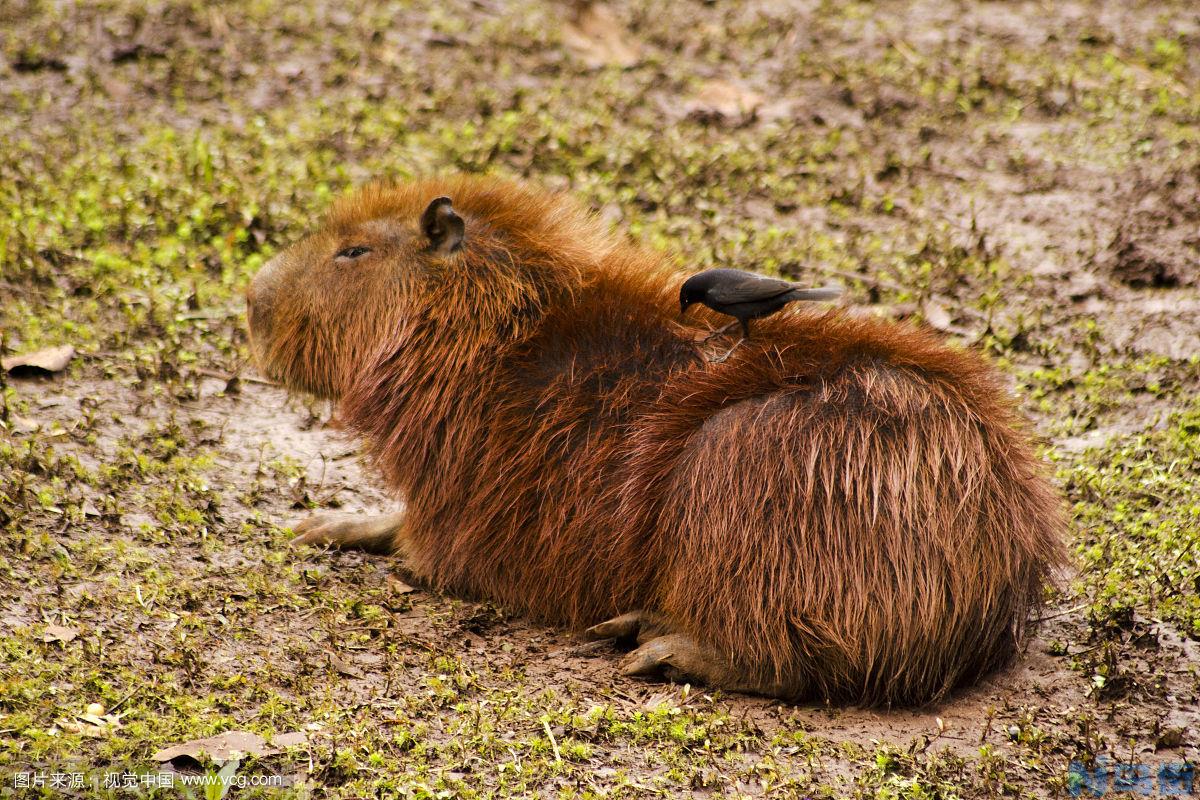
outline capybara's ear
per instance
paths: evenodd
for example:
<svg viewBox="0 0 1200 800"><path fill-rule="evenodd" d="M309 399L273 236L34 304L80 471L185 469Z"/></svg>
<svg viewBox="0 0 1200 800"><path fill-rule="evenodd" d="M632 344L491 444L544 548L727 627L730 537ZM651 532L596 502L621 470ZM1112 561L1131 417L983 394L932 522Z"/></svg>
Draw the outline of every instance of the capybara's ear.
<svg viewBox="0 0 1200 800"><path fill-rule="evenodd" d="M421 231L429 238L432 248L438 252L449 253L459 249L464 238L465 226L464 220L453 210L451 198L443 196L433 200L421 216Z"/></svg>

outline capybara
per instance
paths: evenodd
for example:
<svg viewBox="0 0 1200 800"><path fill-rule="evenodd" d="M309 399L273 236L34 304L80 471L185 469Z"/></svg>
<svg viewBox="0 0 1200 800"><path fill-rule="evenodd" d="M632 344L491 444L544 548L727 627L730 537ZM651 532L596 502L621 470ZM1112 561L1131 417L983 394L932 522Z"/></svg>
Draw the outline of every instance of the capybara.
<svg viewBox="0 0 1200 800"><path fill-rule="evenodd" d="M785 698L873 704L921 704L976 678L1010 659L1055 567L1064 561L1062 509L1000 379L978 355L946 346L914 326L816 308L766 318L726 363L710 363L696 345L721 318L707 311L682 321L676 305L682 279L668 258L626 243L568 197L493 178L456 177L369 186L338 202L317 230L264 265L247 290L252 347L265 372L292 389L338 400L345 426L365 439L372 462L405 505L402 513L367 519L320 515L298 526L299 541L397 552L429 586L493 602L543 621L637 644L623 670Z"/></svg>

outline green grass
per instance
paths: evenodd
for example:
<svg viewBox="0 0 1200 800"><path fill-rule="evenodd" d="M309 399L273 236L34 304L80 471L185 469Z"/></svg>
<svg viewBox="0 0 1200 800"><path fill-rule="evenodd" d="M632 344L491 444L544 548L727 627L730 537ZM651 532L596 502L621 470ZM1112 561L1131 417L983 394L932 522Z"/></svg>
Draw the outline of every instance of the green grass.
<svg viewBox="0 0 1200 800"><path fill-rule="evenodd" d="M1077 549L1083 565L1083 593L1091 603L1093 625L1129 617L1135 610L1145 616L1170 622L1190 637L1200 640L1200 498L1197 493L1197 476L1200 471L1200 404L1194 401L1153 428L1127 437L1120 437L1089 453L1085 461L1064 475L1068 491L1076 501Z"/></svg>

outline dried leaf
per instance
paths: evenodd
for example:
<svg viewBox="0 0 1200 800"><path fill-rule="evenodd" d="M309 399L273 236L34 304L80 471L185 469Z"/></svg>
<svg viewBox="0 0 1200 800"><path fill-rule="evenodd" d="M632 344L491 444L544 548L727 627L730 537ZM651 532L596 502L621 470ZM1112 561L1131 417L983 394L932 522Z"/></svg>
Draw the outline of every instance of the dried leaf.
<svg viewBox="0 0 1200 800"><path fill-rule="evenodd" d="M939 303L935 299L926 300L922 307L922 314L926 321L931 327L944 332L948 332L954 330L952 319L946 308Z"/></svg>
<svg viewBox="0 0 1200 800"><path fill-rule="evenodd" d="M62 728L85 737L92 738L104 738L110 735L112 727L104 725L95 724L90 721L80 722L60 721Z"/></svg>
<svg viewBox="0 0 1200 800"><path fill-rule="evenodd" d="M656 692L645 700L643 707L648 710L656 710L665 705L668 706L673 706L674 692Z"/></svg>
<svg viewBox="0 0 1200 800"><path fill-rule="evenodd" d="M75 353L75 349L69 345L48 348L28 353L11 356L0 360L0 365L7 372L15 376L30 375L48 375L62 371L69 364Z"/></svg>
<svg viewBox="0 0 1200 800"><path fill-rule="evenodd" d="M24 434L33 433L41 429L41 424L34 420L14 414L10 418L10 424L13 432L19 434Z"/></svg>
<svg viewBox="0 0 1200 800"><path fill-rule="evenodd" d="M1161 730L1155 740L1155 750L1172 749L1179 748L1184 744L1186 737L1186 729L1182 727L1168 727Z"/></svg>
<svg viewBox="0 0 1200 800"><path fill-rule="evenodd" d="M763 102L762 96L739 85L725 80L714 80L706 83L687 105L688 113L691 117L704 120L724 120L741 121L752 117Z"/></svg>
<svg viewBox="0 0 1200 800"><path fill-rule="evenodd" d="M42 637L43 641L48 643L53 642L69 643L78 637L78 631L68 627L50 624L46 626L45 632Z"/></svg>
<svg viewBox="0 0 1200 800"><path fill-rule="evenodd" d="M389 575L387 581L387 586L390 593L397 595L407 594L416 591L414 587L393 576Z"/></svg>
<svg viewBox="0 0 1200 800"><path fill-rule="evenodd" d="M270 755L280 751L267 745L266 741L263 737L253 733L242 731L229 731L212 737L190 741L162 749L153 754L153 760L161 762L172 761L184 757L200 762L202 753L217 763L224 763L241 758L246 755L259 756Z"/></svg>
<svg viewBox="0 0 1200 800"><path fill-rule="evenodd" d="M70 719L62 719L56 720L56 724L64 729L89 738L103 738L109 736L112 732L121 727L120 720L122 715L118 713L112 714L103 714L103 707L95 703L91 703L84 712Z"/></svg>
<svg viewBox="0 0 1200 800"><path fill-rule="evenodd" d="M1099 279L1093 274L1089 272L1077 272L1072 275L1065 289L1065 293L1070 300L1081 300L1098 293L1101 287Z"/></svg>
<svg viewBox="0 0 1200 800"><path fill-rule="evenodd" d="M365 677L364 673L348 662L342 659L332 652L327 651L326 654L330 667L340 674L355 679L362 679Z"/></svg>
<svg viewBox="0 0 1200 800"><path fill-rule="evenodd" d="M598 2L586 2L575 6L575 13L562 27L562 40L565 46L590 69L612 66L623 68L633 67L641 58L636 44L627 40L628 33L608 7Z"/></svg>

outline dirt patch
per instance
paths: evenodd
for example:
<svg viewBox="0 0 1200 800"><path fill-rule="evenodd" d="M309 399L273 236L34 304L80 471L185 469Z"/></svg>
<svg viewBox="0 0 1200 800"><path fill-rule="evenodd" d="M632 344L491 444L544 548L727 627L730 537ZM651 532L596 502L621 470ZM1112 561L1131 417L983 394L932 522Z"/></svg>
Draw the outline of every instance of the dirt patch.
<svg viewBox="0 0 1200 800"><path fill-rule="evenodd" d="M1194 173L1182 172L1153 178L1139 177L1135 181L1128 200L1131 213L1122 222L1106 253L1109 268L1117 279L1134 288L1160 288L1195 284L1200 278L1200 186Z"/></svg>

